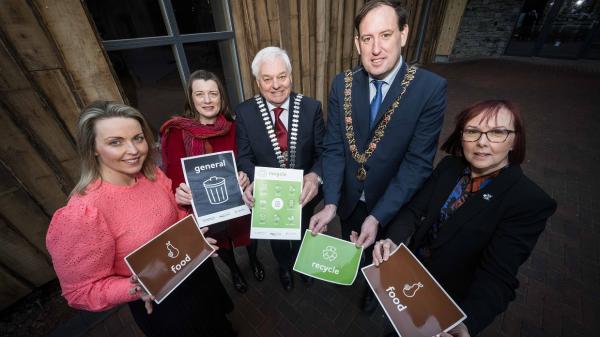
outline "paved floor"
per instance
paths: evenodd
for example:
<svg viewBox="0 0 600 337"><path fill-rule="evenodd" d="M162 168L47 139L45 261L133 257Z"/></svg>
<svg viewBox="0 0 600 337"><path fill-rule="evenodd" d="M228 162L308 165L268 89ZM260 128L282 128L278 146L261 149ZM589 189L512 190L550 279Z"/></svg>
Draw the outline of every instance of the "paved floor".
<svg viewBox="0 0 600 337"><path fill-rule="evenodd" d="M449 106L442 137L449 133L454 117L460 109L477 100L492 98L510 98L522 108L527 128L527 159L523 166L526 173L558 201L558 210L550 220L531 257L520 270L519 279L521 283L516 299L505 313L499 316L481 335L486 336L593 336L600 331L600 207L599 179L595 177L600 167L600 91L600 74L596 63L589 72L583 67L570 67L568 63L531 64L512 60L482 60L460 63L428 66L449 80ZM240 264L250 284L248 293L241 295L235 292L221 262L217 264L223 281L235 302L236 308L230 318L241 336L379 336L388 324L380 308L371 315L364 315L358 309L359 291L355 288L336 286L317 282L310 288L305 288L297 277L296 288L290 295L283 292L276 276L275 263L266 244L261 244L260 253L267 266L267 279L261 283L253 282L245 254L240 257ZM74 336L142 336L133 322L128 309L124 307L103 316L85 317L69 322L53 334L63 336L68 332Z"/></svg>

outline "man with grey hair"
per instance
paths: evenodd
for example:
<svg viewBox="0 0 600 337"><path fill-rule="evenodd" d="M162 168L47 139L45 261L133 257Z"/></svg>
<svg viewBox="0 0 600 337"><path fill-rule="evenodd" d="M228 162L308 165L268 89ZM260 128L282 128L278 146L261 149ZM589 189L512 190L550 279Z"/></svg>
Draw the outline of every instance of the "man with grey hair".
<svg viewBox="0 0 600 337"><path fill-rule="evenodd" d="M251 66L260 94L243 102L235 109L236 117L236 135L238 154L238 169L244 171L253 182L255 166L300 169L304 170L303 187L299 201L303 207L302 214L302 231L308 228L308 223L320 198L319 188L321 184L321 154L323 150L322 142L325 131L321 106L321 102L292 91L292 67L288 55L283 49L276 47L267 47L257 53ZM300 240L291 241L285 240L271 240L272 251L279 265L279 275L283 288L287 291L292 291L294 284L291 269L300 246ZM253 183L245 189L243 196L244 200L249 207L253 206L254 200L252 195ZM312 282L311 278L302 276L303 281L308 285Z"/></svg>

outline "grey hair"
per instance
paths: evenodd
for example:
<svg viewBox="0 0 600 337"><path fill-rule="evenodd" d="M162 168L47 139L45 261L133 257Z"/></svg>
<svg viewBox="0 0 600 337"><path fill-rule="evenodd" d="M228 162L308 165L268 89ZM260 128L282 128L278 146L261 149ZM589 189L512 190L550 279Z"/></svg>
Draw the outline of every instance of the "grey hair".
<svg viewBox="0 0 600 337"><path fill-rule="evenodd" d="M251 64L252 72L255 78L258 78L258 74L260 66L264 61L276 58L280 58L284 63L286 67L289 74L293 73L292 72L292 67L291 62L288 55L286 51L278 47L270 46L262 49L256 54Z"/></svg>
<svg viewBox="0 0 600 337"><path fill-rule="evenodd" d="M95 101L84 108L79 118L77 134L77 145L81 163L81 170L80 178L70 195L79 194L83 195L88 185L96 179L100 177L100 165L97 157L95 154L96 144L95 140L96 136L95 125L98 120L116 117L132 118L139 122L148 146L148 153L142 167L142 173L150 180L155 180L155 167L153 159L153 134L143 115L136 109L127 105L115 102L107 101Z"/></svg>

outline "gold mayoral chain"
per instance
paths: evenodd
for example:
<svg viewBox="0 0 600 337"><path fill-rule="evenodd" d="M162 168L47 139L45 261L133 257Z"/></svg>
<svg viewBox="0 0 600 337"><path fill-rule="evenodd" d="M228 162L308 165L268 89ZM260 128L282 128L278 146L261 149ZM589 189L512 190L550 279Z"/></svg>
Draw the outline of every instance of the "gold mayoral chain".
<svg viewBox="0 0 600 337"><path fill-rule="evenodd" d="M399 105L400 101L414 77L418 68L412 64L408 69L401 83L402 87L401 92L384 115L377 125L374 135L363 154L359 152L356 144L352 116L352 107L351 98L353 77L350 69L345 71L344 110L346 136L351 154L354 159L359 165L356 176L359 181L364 181L367 177L367 172L364 165L376 149L379 142L384 136L385 130L393 115L395 110Z"/></svg>

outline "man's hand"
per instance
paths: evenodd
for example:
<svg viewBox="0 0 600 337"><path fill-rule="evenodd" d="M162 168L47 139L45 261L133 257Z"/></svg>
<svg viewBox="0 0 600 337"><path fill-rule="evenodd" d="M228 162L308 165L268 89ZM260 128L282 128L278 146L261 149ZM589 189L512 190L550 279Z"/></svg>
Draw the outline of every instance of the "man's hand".
<svg viewBox="0 0 600 337"><path fill-rule="evenodd" d="M379 266L379 264L383 262L388 260L391 253L398 247L392 240L388 238L388 239L378 241L375 244L373 252L373 262L375 266Z"/></svg>
<svg viewBox="0 0 600 337"><path fill-rule="evenodd" d="M317 195L319 186L317 173L311 172L303 176L303 186L301 195L300 199L300 203L303 207L309 202Z"/></svg>
<svg viewBox="0 0 600 337"><path fill-rule="evenodd" d="M192 199L192 195L191 190L187 184L183 183L181 183L176 189L175 195L175 199L178 205L191 205Z"/></svg>
<svg viewBox="0 0 600 337"><path fill-rule="evenodd" d="M368 248L372 244L373 244L377 235L379 222L374 216L370 215L365 218L365 219L362 225L360 235L353 230L350 236L350 241L356 244L356 246L363 247L364 249Z"/></svg>
<svg viewBox="0 0 600 337"><path fill-rule="evenodd" d="M238 171L238 182L242 190L243 191L250 183L250 181L246 173L242 171Z"/></svg>
<svg viewBox="0 0 600 337"><path fill-rule="evenodd" d="M250 208L252 208L254 204L253 191L253 183L250 183L244 190L242 197L245 204Z"/></svg>
<svg viewBox="0 0 600 337"><path fill-rule="evenodd" d="M325 205L323 209L311 217L309 224L309 228L313 236L319 233L323 233L323 232L327 231L327 225L332 221L336 214L337 206L331 204L327 204L329 205Z"/></svg>

